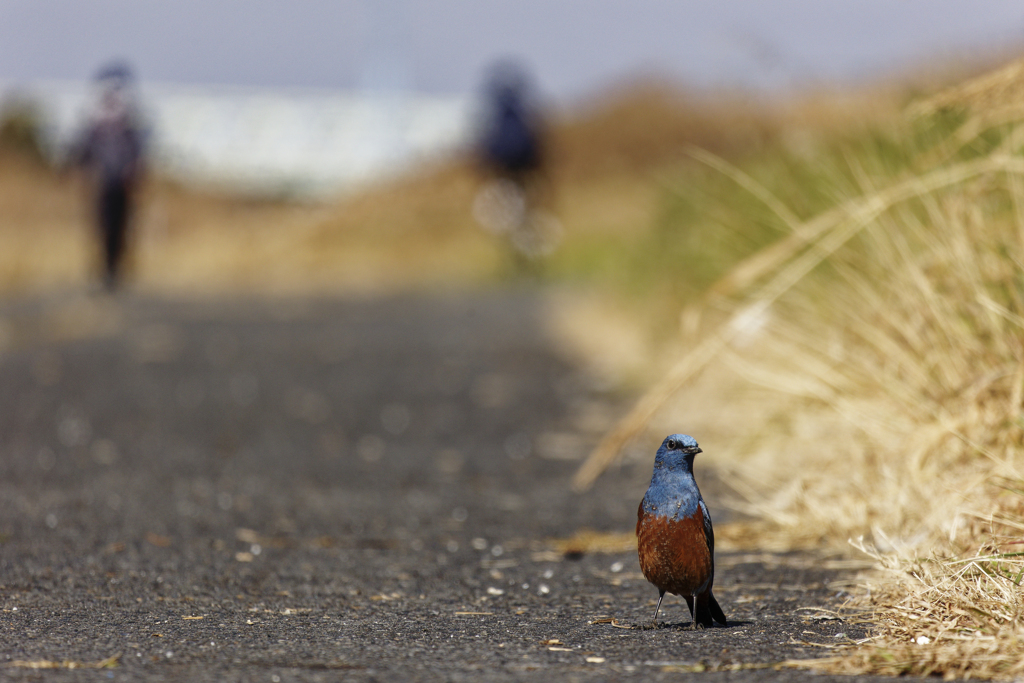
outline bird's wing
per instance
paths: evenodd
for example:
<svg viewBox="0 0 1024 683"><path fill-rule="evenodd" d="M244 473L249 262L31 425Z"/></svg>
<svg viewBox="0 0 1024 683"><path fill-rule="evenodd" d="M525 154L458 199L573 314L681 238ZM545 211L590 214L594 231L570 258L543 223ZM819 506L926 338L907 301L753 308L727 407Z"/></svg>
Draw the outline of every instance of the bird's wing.
<svg viewBox="0 0 1024 683"><path fill-rule="evenodd" d="M705 536L712 559L714 555L714 535L712 521L703 499L700 499L698 504L702 513Z"/></svg>
<svg viewBox="0 0 1024 683"><path fill-rule="evenodd" d="M636 534L639 538L641 527L641 523L643 519L643 500L641 500L638 509L637 517Z"/></svg>

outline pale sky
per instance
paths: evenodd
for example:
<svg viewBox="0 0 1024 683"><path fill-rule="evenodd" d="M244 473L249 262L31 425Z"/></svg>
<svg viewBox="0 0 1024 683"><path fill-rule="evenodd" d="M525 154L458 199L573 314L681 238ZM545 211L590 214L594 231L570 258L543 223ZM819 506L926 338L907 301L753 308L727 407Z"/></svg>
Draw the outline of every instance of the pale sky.
<svg viewBox="0 0 1024 683"><path fill-rule="evenodd" d="M925 63L975 56L1024 45L1024 3L1020 0L763 0L289 0L0 0L0 82L26 83L41 79L88 79L102 63L116 57L129 60L142 80L157 82L339 88L399 84L424 92L461 93L476 89L488 64L499 57L518 56L534 73L543 92L564 100L586 95L639 73L659 73L696 86L749 86L768 88L814 84L837 84L876 77Z"/></svg>

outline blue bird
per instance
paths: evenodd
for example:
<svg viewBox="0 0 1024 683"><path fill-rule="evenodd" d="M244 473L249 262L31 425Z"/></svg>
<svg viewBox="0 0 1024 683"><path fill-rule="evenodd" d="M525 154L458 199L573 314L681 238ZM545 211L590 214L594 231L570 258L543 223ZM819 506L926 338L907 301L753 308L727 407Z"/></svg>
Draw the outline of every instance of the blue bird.
<svg viewBox="0 0 1024 683"><path fill-rule="evenodd" d="M691 435L673 434L665 439L656 453L652 479L638 510L637 528L639 562L644 576L659 590L660 596L654 616L654 624L666 591L681 596L686 600L695 627L712 627L713 620L727 626L726 617L712 593L714 574L714 538L712 521L693 475L694 456L702 451Z"/></svg>

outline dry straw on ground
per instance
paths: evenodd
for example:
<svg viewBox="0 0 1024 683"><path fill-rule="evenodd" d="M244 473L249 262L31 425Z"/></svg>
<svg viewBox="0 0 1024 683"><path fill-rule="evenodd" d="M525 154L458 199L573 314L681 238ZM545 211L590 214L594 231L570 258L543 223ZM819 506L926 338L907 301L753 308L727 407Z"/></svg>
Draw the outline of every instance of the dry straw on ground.
<svg viewBox="0 0 1024 683"><path fill-rule="evenodd" d="M913 673L986 678L1016 677L1024 670L1023 511L1019 490L1024 464L1024 113L1001 96L1022 90L1024 67L1015 64L913 108L895 138L910 140L923 115L938 120L954 108L964 119L942 142L917 150L909 167L887 175L884 164L853 156L847 160L860 192L839 198L834 208L802 221L754 179L707 153L698 155L756 195L789 227L790 236L743 261L710 290L698 320L720 319L609 435L580 470L574 483L582 489L700 372L711 365L729 367L774 398L761 415L746 416L727 453L716 457L744 497L736 505L776 524L778 531L796 542L835 542L852 537L885 568L854 608L867 611L877 625L872 639L834 658L806 664L846 672Z"/></svg>

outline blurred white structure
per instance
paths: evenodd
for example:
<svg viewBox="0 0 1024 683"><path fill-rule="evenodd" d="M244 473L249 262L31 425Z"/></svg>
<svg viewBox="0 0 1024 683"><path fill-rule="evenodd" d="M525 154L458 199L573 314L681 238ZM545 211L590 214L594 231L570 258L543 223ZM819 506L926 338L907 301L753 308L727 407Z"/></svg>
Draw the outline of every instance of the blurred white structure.
<svg viewBox="0 0 1024 683"><path fill-rule="evenodd" d="M460 148L471 140L471 97L436 97L393 91L349 92L142 84L137 93L142 116L150 132L148 150L150 162L162 172L188 183L211 183L244 191L315 197L343 192ZM47 82L14 88L0 87L0 94L14 91L39 103L44 116L46 143L53 156L58 158L77 132L92 101L92 84Z"/></svg>

